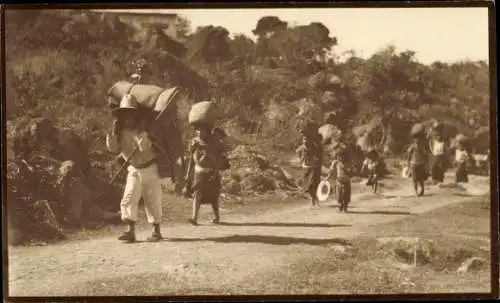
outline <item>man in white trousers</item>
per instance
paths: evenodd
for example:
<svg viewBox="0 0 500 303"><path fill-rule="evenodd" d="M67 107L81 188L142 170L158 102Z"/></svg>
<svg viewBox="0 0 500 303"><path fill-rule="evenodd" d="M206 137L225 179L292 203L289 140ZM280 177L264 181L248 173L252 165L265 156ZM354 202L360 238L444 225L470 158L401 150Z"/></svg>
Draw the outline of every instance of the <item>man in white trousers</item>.
<svg viewBox="0 0 500 303"><path fill-rule="evenodd" d="M120 206L121 210L121 220L128 225L128 230L117 239L128 242L132 242L136 241L135 226L137 220L138 206L141 196L144 201L146 214L148 222L153 225L152 235L147 240L150 242L155 242L162 239L160 228L162 213L161 199L162 197L162 182L158 174L158 168L156 162L156 158L151 142L137 113L137 103L133 95L127 94L122 99L119 107L113 110L112 114L116 119L113 123L113 127L112 132L107 134L106 139L106 144L109 151L120 155L125 161L129 160L128 172L126 184ZM131 159L129 159L137 145L138 149Z"/></svg>

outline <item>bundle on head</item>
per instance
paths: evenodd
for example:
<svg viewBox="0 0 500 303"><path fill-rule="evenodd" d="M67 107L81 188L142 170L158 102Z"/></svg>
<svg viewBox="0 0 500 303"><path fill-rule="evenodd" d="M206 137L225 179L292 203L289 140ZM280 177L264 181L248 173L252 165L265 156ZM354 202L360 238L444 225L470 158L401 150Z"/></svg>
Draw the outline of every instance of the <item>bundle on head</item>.
<svg viewBox="0 0 500 303"><path fill-rule="evenodd" d="M195 126L203 125L207 126L208 125L214 125L218 120L222 118L222 113L219 108L214 102L210 101L202 101L193 105L188 115L188 121L190 125Z"/></svg>
<svg viewBox="0 0 500 303"><path fill-rule="evenodd" d="M301 126L300 131L303 135L307 137L312 137L317 135L319 130L319 125L315 122L311 120L306 120L308 121L304 121L303 125Z"/></svg>
<svg viewBox="0 0 500 303"><path fill-rule="evenodd" d="M425 125L421 123L418 123L414 125L411 130L411 136L414 138L421 138L425 136Z"/></svg>
<svg viewBox="0 0 500 303"><path fill-rule="evenodd" d="M456 147L462 147L465 149L470 149L471 147L471 143L470 139L466 136L462 134L460 134L455 137Z"/></svg>
<svg viewBox="0 0 500 303"><path fill-rule="evenodd" d="M226 133L222 128L217 127L213 129L213 133L216 137L220 138L224 139L222 138L226 138L228 137Z"/></svg>

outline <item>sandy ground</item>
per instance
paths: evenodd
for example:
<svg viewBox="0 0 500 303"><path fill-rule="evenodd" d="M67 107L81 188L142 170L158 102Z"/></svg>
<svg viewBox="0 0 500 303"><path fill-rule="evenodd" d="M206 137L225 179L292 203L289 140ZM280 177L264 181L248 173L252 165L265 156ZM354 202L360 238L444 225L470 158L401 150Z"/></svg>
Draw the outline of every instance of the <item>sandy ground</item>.
<svg viewBox="0 0 500 303"><path fill-rule="evenodd" d="M374 194L367 188L361 192L354 192L349 214L339 213L335 202L329 201L322 204L320 208L312 208L307 203L286 205L279 209L257 214L235 214L230 217L223 217L224 225L216 226L209 223L212 218L208 209L202 213L200 225L195 227L182 222L163 228L164 241L156 243L143 242L150 230L139 231L138 244L124 244L109 236L87 240L66 242L49 246L29 247L11 247L8 252L9 272L9 296L49 296L128 295L147 295L246 294L226 291L232 285L239 285L247 279L285 268L295 260L310 253L318 253L317 247L328 249L346 244L350 238L369 232L371 226L405 218L412 215L426 212L440 207L473 199L477 195L489 193L489 180L484 177L471 176L471 181L462 192L436 186L428 186L426 196L418 198L412 194L409 180L394 179L386 180L381 193ZM149 287L129 289L115 289L111 292L107 281L130 277L142 277L143 284L154 283L156 291L152 294ZM148 281L148 275L161 273L171 278L164 281ZM99 287L87 287L89 282L103 281ZM449 174L446 183L451 181Z"/></svg>

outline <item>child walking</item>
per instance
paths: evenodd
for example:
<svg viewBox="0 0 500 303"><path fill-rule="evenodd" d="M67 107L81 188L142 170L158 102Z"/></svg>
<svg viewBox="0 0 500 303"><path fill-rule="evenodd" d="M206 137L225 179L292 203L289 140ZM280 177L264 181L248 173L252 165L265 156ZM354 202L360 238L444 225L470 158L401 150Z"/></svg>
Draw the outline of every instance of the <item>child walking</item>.
<svg viewBox="0 0 500 303"><path fill-rule="evenodd" d="M113 153L119 153L125 161L129 160L128 172L123 196L120 204L122 221L128 225L128 230L117 239L128 242L136 241L135 228L137 217L139 201L142 197L144 201L146 214L148 222L153 225L152 235L147 240L151 242L155 242L162 239L160 228L162 216L162 207L161 202L162 194L161 183L156 162L156 157L150 140L137 114L137 104L131 95L126 95L121 101L120 106L113 110L112 114L118 119L114 121L112 132L107 134L106 139L106 144L109 151ZM137 146L138 148L137 152L132 155Z"/></svg>
<svg viewBox="0 0 500 303"><path fill-rule="evenodd" d="M213 131L213 124L207 124L199 123L193 125L196 131L196 136L191 142L189 149L189 154L188 167L185 180L186 187L184 191L186 197L190 197L194 191L194 196L192 210L192 216L189 222L193 225L197 225L199 211L201 204L211 204L214 216L213 223L220 224L219 202L219 198L221 187L221 177L219 171L229 169L229 163L223 151L222 143Z"/></svg>
<svg viewBox="0 0 500 303"><path fill-rule="evenodd" d="M339 151L336 155L336 159L330 165L328 174L326 178L327 179L333 178L335 182L335 196L337 201L340 205L339 211L348 212L348 205L351 200L351 175L349 167L347 161L347 154L345 149Z"/></svg>
<svg viewBox="0 0 500 303"><path fill-rule="evenodd" d="M316 192L321 179L321 171L323 159L323 151L322 138L318 131L319 127L314 121L307 121L301 131L303 138L302 144L296 151L299 157L301 165L304 169L303 182L303 190L310 195L312 207L319 206L319 201Z"/></svg>
<svg viewBox="0 0 500 303"><path fill-rule="evenodd" d="M427 164L428 162L428 149L425 141L425 137L419 134L413 136L413 141L408 150L407 166L410 168L415 194L419 197L424 195L425 188L424 183L428 176ZM420 191L418 188L420 185Z"/></svg>

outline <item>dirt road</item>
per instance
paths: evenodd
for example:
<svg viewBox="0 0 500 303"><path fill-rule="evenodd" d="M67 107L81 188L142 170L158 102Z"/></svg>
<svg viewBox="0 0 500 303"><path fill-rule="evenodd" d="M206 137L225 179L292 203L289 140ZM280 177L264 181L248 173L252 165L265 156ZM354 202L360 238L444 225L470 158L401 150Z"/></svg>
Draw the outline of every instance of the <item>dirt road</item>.
<svg viewBox="0 0 500 303"><path fill-rule="evenodd" d="M287 207L260 215L243 215L223 218L224 224L220 226L210 225L211 216L207 210L200 221L200 226L195 227L181 223L163 230L166 240L156 243L141 242L133 244L122 244L113 237L84 241L78 241L42 247L9 247L9 296L41 296L134 295L186 295L209 294L238 294L230 286L239 285L248 279L263 276L267 273L285 268L297 258L348 244L350 238L370 230L370 226L396 220L469 199L474 195L483 194L489 192L489 182L487 178L471 176L471 182L461 194L448 188L430 186L425 197L416 198L411 193L409 180L387 180L399 185L399 189L388 189L379 194L373 194L368 190L354 195L350 214L339 213L335 203L326 201L320 208L312 208L306 203ZM139 240L145 239L150 231L143 230L138 235ZM152 276L161 273L168 278L158 279ZM246 294L260 294L259 288Z"/></svg>

